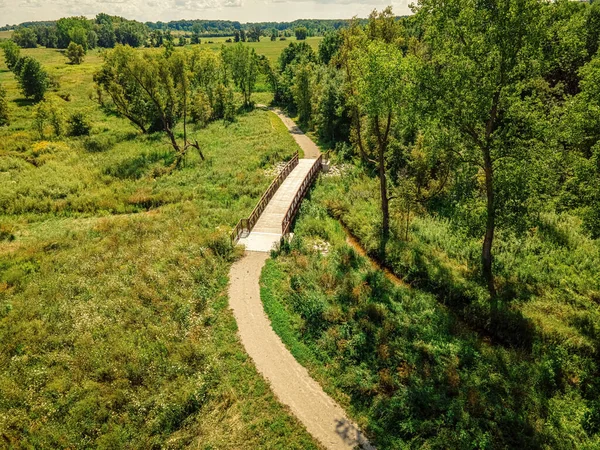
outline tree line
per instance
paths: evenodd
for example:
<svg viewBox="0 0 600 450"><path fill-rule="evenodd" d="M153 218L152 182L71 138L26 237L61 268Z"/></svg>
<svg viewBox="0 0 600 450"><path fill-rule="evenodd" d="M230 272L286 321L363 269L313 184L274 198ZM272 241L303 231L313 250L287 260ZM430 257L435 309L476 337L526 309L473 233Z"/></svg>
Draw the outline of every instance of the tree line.
<svg viewBox="0 0 600 450"><path fill-rule="evenodd" d="M304 43L292 43L281 55L277 65L266 64L265 69L276 103L297 114L304 127L315 131L321 140L343 156L357 159L378 181L380 193L380 254L383 258L390 235L390 208L405 212L407 223L403 239L408 239L409 219L415 210L445 215L467 227L471 233L481 237L480 273L492 300L492 311L497 307L497 288L494 276L494 249L498 228L506 233L524 233L537 225L540 215L547 211L568 211L580 218L591 237L600 237L600 133L598 109L600 102L600 56L597 52L600 34L600 5L560 0L551 4L534 0L497 0L474 4L457 0L441 3L430 0L421 0L410 17L397 19L390 8L372 13L366 25L354 20L347 28L326 35L316 53Z"/></svg>
<svg viewBox="0 0 600 450"><path fill-rule="evenodd" d="M187 43L198 44L202 38L219 37L231 37L235 42L242 41L258 42L262 37L274 39L296 36L299 40L314 36L322 36L327 33L349 26L351 20L298 20L291 22L267 22L242 24L235 21L207 20L185 20L166 22L149 22L143 23L101 13L91 20L84 17L75 17L63 18L57 21L30 22L0 28L0 30L14 30L12 38L21 48L33 48L40 46L51 48L66 48L71 41L82 46L85 50L97 47L112 48L117 44L129 45L133 47L146 46L162 46L155 44L174 31L187 33L179 37L177 43L183 45ZM363 24L367 21L360 18L359 23Z"/></svg>

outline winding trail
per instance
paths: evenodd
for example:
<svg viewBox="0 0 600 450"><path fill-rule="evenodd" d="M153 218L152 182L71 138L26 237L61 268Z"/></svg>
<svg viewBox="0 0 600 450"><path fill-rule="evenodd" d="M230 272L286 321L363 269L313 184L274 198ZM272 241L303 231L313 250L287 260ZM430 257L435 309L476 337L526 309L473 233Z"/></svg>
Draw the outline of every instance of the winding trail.
<svg viewBox="0 0 600 450"><path fill-rule="evenodd" d="M272 390L281 403L289 407L291 411L303 424L309 433L326 448L331 450L361 448L367 450L375 450L353 422L349 420L342 408L324 392L321 386L311 378L307 370L297 362L273 330L270 322L264 311L261 299L259 283L261 272L270 254L265 252L246 252L242 259L233 264L229 273L230 281L229 292L230 306L237 322L241 341L258 370L270 384ZM318 148L281 110L271 110L282 119L308 158L317 158L320 153Z"/></svg>

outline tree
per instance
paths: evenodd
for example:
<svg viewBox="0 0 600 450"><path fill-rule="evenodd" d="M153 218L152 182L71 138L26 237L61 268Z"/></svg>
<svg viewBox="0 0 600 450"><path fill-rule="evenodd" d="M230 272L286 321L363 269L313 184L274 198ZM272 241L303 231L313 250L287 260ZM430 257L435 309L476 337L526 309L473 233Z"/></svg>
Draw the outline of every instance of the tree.
<svg viewBox="0 0 600 450"><path fill-rule="evenodd" d="M4 126L9 125L9 115L7 95L5 88L0 83L0 126Z"/></svg>
<svg viewBox="0 0 600 450"><path fill-rule="evenodd" d="M246 34L245 30L240 30L240 38L241 42L246 42Z"/></svg>
<svg viewBox="0 0 600 450"><path fill-rule="evenodd" d="M148 121L155 118L160 125L161 129L167 136L175 153L175 160L172 168L179 167L189 148L196 148L203 160L204 158L198 143L188 141L187 124L192 87L189 74L189 60L186 52L176 52L168 58L163 54L141 54L127 46L118 46L105 56L105 61L101 70L94 77L101 91L109 95L117 112L128 118L144 132L149 128ZM174 128L179 120L183 124L183 141L179 142Z"/></svg>
<svg viewBox="0 0 600 450"><path fill-rule="evenodd" d="M93 22L84 17L70 17L68 18L62 18L57 21L56 25L56 29L58 44L58 48L67 48L68 44L73 41L83 46L87 51L87 37L88 33L92 28Z"/></svg>
<svg viewBox="0 0 600 450"><path fill-rule="evenodd" d="M162 46L164 42L164 35L162 31L160 30L154 30L150 33L149 38L150 42L150 46L157 48Z"/></svg>
<svg viewBox="0 0 600 450"><path fill-rule="evenodd" d="M222 54L224 60L230 68L234 83L242 93L244 100L244 106L251 106L251 96L255 85L258 72L258 59L254 49L239 43L231 47L222 47Z"/></svg>
<svg viewBox="0 0 600 450"><path fill-rule="evenodd" d="M312 63L300 60L294 72L294 77L292 89L293 94L296 107L299 114L299 122L310 127L310 125L312 118L312 107L313 87L314 83L313 79L313 75L315 68Z"/></svg>
<svg viewBox="0 0 600 450"><path fill-rule="evenodd" d="M147 29L144 24L132 21L126 21L120 23L118 27L115 30L115 34L118 42L124 45L128 45L132 47L139 47L143 46L147 38Z"/></svg>
<svg viewBox="0 0 600 450"><path fill-rule="evenodd" d="M5 60L7 66L12 72L17 62L20 58L20 49L18 45L11 40L9 40L3 43L3 48Z"/></svg>
<svg viewBox="0 0 600 450"><path fill-rule="evenodd" d="M12 36L12 40L18 44L22 48L37 48L37 35L34 29L26 27L22 27L14 31Z"/></svg>
<svg viewBox="0 0 600 450"><path fill-rule="evenodd" d="M318 52L319 59L323 64L328 65L331 60L337 55L342 44L343 40L341 33L337 32L331 32L327 33L319 43Z"/></svg>
<svg viewBox="0 0 600 450"><path fill-rule="evenodd" d="M259 42L262 35L262 32L259 26L253 26L248 30L247 34L247 38L249 42Z"/></svg>
<svg viewBox="0 0 600 450"><path fill-rule="evenodd" d="M77 26L70 29L69 30L68 34L71 42L73 42L81 46L87 52L89 47L88 40L88 32L85 28L80 26Z"/></svg>
<svg viewBox="0 0 600 450"><path fill-rule="evenodd" d="M84 59L86 53L84 49L80 44L76 44L75 42L71 42L65 52L66 57L68 58L71 64L76 64L78 65L82 63Z"/></svg>
<svg viewBox="0 0 600 450"><path fill-rule="evenodd" d="M503 163L514 161L521 169L527 162L526 149L517 139L523 128L514 116L531 94L531 81L535 79L541 33L541 3L535 0L493 0L483 3L467 3L455 0L442 3L431 0L421 0L417 14L426 29L423 39L429 49L430 57L425 60L421 74L423 99L429 98L431 107L428 113L437 115L443 125L462 140L455 150L457 159L481 172L485 197L486 212L485 231L481 252L482 271L492 302L492 312L497 308L492 251L499 210L498 197L499 181L496 176Z"/></svg>
<svg viewBox="0 0 600 450"><path fill-rule="evenodd" d="M581 211L584 227L589 231L592 237L598 239L600 235L600 185L597 180L600 176L600 117L598 113L600 109L600 56L596 55L592 60L583 66L579 72L581 90L567 105L565 114L561 121L565 125L561 133L565 138L564 145L572 149L569 154L573 162L569 165L568 170L571 175L563 188L563 197L567 198L568 208Z"/></svg>
<svg viewBox="0 0 600 450"><path fill-rule="evenodd" d="M317 104L315 119L317 132L320 138L324 141L333 144L337 142L348 142L350 134L350 120L349 113L344 94L345 77L342 71L332 68L328 68L322 80L321 90Z"/></svg>
<svg viewBox="0 0 600 450"><path fill-rule="evenodd" d="M191 43L194 44L200 44L201 42L201 27L199 23L195 23L192 28L192 32L193 32L191 39Z"/></svg>
<svg viewBox="0 0 600 450"><path fill-rule="evenodd" d="M234 33L234 42L240 42L240 31L238 30L237 29Z"/></svg>
<svg viewBox="0 0 600 450"><path fill-rule="evenodd" d="M113 48L116 43L116 36L114 28L112 22L106 23L106 22L99 25L98 32L98 46L104 48Z"/></svg>
<svg viewBox="0 0 600 450"><path fill-rule="evenodd" d="M287 66L301 59L307 60L305 61L309 62L315 62L316 60L315 53L311 46L304 42L299 43L291 42L288 47L284 48L278 59L280 72L284 72L286 70Z"/></svg>
<svg viewBox="0 0 600 450"><path fill-rule="evenodd" d="M274 27L271 31L270 40L272 41L276 41L278 39L279 35L279 31L275 28Z"/></svg>
<svg viewBox="0 0 600 450"><path fill-rule="evenodd" d="M97 47L98 45L98 36L96 32L92 30L90 30L87 35L87 39L88 49L93 49Z"/></svg>
<svg viewBox="0 0 600 450"><path fill-rule="evenodd" d="M116 42L116 38L113 20L109 15L103 13L99 13L96 17L97 28L96 29L98 37L98 46L104 48L113 48Z"/></svg>
<svg viewBox="0 0 600 450"><path fill-rule="evenodd" d="M306 28L304 27L299 27L295 29L295 35L297 40L305 40L307 37L308 32Z"/></svg>
<svg viewBox="0 0 600 450"><path fill-rule="evenodd" d="M37 102L42 100L48 87L49 78L39 62L31 57L22 57L17 63L15 67L18 68L18 81L24 96L33 98Z"/></svg>
<svg viewBox="0 0 600 450"><path fill-rule="evenodd" d="M393 129L400 110L405 106L403 81L404 59L396 40L400 32L399 26L395 21L391 33L365 33L356 22L344 33L343 56L349 89L347 99L352 113L352 139L359 149L364 163L375 165L380 187L380 206L382 217L381 228L380 257L384 257L390 229L389 203L391 199L389 194L387 164L393 138ZM394 17L390 6L379 14L375 12L371 14L367 29L383 29L382 24L390 22Z"/></svg>

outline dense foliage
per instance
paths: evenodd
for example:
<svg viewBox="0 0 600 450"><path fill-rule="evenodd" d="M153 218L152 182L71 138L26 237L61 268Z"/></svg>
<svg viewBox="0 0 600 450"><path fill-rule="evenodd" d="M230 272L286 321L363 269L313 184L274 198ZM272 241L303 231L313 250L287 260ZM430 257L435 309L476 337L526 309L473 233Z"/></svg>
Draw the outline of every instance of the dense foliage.
<svg viewBox="0 0 600 450"><path fill-rule="evenodd" d="M338 222L329 217L325 205L340 198L355 198L357 182L350 193L342 194L338 191L339 175L323 179L313 191L313 201L303 203L292 242L282 248L268 264L262 275L262 299L274 328L294 355L354 416L371 435L378 448L596 448L600 443L597 396L598 380L593 345L584 334L572 334L569 340L555 338L550 345L539 339L529 350L504 346L465 322L439 303L435 296L425 290L410 286L376 268L347 243L347 235ZM472 250L476 242L459 238L450 228L424 216L413 222L412 258L430 258L442 249L455 260ZM555 264L554 277L562 270L569 272L569 281L586 283L592 267L600 264L600 248L572 229L569 236L580 241L580 250L575 258L589 268L586 274L568 270L574 258L536 235L527 240L527 246L535 246ZM518 273L536 274L525 261L518 261ZM443 271L458 269L440 260L436 269L440 277ZM367 204L361 202L356 218L365 221ZM587 312L588 325L599 322L600 314ZM584 255L591 251L595 260L587 265ZM465 281L456 276L453 282L457 285ZM501 256L509 258L510 249ZM360 225L352 220L353 229Z"/></svg>
<svg viewBox="0 0 600 450"><path fill-rule="evenodd" d="M333 377L346 380L338 384L368 416L373 431L391 448L406 443L444 447L537 448L594 447L598 445L598 357L600 350L599 280L600 158L600 58L598 51L600 4L506 0L479 2L421 0L412 17L397 20L390 9L372 13L367 24L355 23L321 41L317 58L294 43L281 56L279 68L267 68L276 102L298 116L303 127L316 135L342 169L342 177L330 179L314 193L321 206L347 226L370 254L412 286L432 295L476 335L484 337L516 372L501 374L495 387L469 384L474 374L497 373L497 355L461 372L460 364L470 358L447 350L454 328L435 327L435 345L445 357L428 359L441 373L450 370L447 361L457 358L456 386L447 392L438 377L438 387L429 386L423 373L417 381L398 375L413 357L403 344L417 337L393 339L403 317L418 322L415 334L428 333L419 311L409 311L379 296L383 288L369 275L338 276L340 255L320 262L310 249L335 244L331 232L310 221L309 237L324 240L295 250L315 264L315 272L307 272L307 261L293 252L288 269L290 289L279 300L303 320L295 330ZM348 310L351 291L365 285L376 306L354 293L357 310ZM394 397L414 391L423 402L415 413L413 400ZM443 429L440 440L430 437L432 420ZM388 367L375 344L390 348ZM503 383L498 399L487 395ZM472 411L468 397L482 409ZM350 344L349 355L340 350ZM324 274L336 274L331 282Z"/></svg>

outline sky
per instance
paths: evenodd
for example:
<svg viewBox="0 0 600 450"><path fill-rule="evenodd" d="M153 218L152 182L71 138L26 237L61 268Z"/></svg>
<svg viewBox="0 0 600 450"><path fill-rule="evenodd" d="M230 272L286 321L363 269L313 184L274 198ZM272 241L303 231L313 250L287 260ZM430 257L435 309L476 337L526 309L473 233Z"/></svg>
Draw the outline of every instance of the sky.
<svg viewBox="0 0 600 450"><path fill-rule="evenodd" d="M182 19L214 19L233 20L241 22L290 21L297 19L346 19L354 16L365 17L374 9L380 10L391 4L396 15L410 14L408 4L413 0L367 0L363 1L353 0L0 0L0 25L9 24L17 24L27 21L54 20L65 16L81 15L92 17L101 12L141 21L166 21Z"/></svg>

